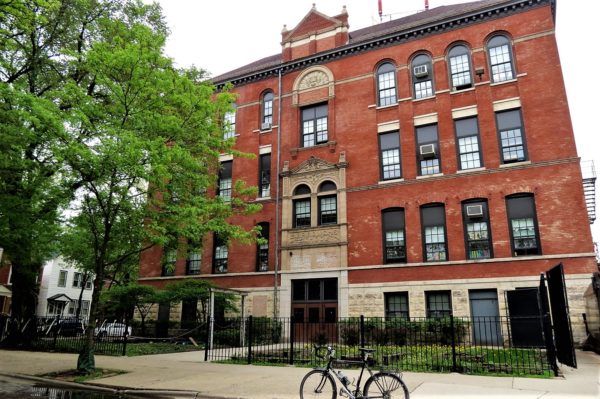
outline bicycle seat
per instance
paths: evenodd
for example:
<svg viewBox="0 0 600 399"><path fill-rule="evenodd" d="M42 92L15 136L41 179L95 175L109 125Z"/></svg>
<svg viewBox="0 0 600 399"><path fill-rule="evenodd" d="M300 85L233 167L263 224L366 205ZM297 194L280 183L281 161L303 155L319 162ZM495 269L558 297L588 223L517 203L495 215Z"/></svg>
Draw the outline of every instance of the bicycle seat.
<svg viewBox="0 0 600 399"><path fill-rule="evenodd" d="M360 351L366 354L370 353L374 353L376 351L375 349L367 348L358 348L359 350Z"/></svg>

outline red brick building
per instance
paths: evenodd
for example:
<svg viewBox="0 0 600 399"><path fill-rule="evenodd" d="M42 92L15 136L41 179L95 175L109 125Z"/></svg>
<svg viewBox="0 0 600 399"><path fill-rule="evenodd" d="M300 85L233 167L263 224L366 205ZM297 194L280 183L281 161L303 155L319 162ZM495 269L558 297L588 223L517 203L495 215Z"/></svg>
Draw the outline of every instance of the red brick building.
<svg viewBox="0 0 600 399"><path fill-rule="evenodd" d="M204 278L220 286L248 291L247 307L249 314L293 316L306 321L347 316L428 316L452 312L457 316L508 314L503 293L517 288L538 286L540 274L560 262L564 264L575 338L578 342L584 335L581 313L597 321L598 306L589 301L591 273L597 269L584 198L581 175L555 37L555 0L487 0L442 7L350 32L346 8L337 16L325 16L313 7L294 29L281 31L281 52L215 78L216 85L231 82L238 96L235 114L228 115L237 150L257 154L255 159L223 157L218 195L231 195L231 179L256 183L262 212L233 221L249 228L260 223L268 243L258 247L233 243L228 247L212 237L205 237L203 254L164 256L158 250L143 255L140 282L158 285L181 278ZM164 261L176 261L174 277L160 275ZM479 307L480 300L486 300L492 307Z"/></svg>

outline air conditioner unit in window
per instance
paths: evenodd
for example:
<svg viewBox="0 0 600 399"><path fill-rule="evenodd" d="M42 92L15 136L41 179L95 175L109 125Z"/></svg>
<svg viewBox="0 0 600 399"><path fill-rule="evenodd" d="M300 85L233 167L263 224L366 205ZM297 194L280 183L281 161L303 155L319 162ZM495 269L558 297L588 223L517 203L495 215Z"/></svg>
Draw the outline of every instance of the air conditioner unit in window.
<svg viewBox="0 0 600 399"><path fill-rule="evenodd" d="M267 130L271 129L271 123L267 122L265 122L261 124L261 130Z"/></svg>
<svg viewBox="0 0 600 399"><path fill-rule="evenodd" d="M435 152L435 145L433 144L427 144L425 145L421 145L419 150L420 154L423 158L430 158L435 157L436 153Z"/></svg>
<svg viewBox="0 0 600 399"><path fill-rule="evenodd" d="M481 205L468 205L466 208L467 216L470 217L482 217L483 215L483 206Z"/></svg>
<svg viewBox="0 0 600 399"><path fill-rule="evenodd" d="M413 70L414 76L418 78L424 77L428 75L428 65L426 64L422 65L419 65L414 67Z"/></svg>

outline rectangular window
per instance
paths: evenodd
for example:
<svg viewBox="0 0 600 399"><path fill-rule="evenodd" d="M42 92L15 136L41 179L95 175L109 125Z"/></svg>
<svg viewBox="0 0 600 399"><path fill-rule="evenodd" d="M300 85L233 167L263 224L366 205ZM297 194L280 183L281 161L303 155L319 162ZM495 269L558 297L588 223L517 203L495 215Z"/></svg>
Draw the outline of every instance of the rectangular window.
<svg viewBox="0 0 600 399"><path fill-rule="evenodd" d="M224 121L224 139L228 139L233 137L235 136L236 120L236 112L234 111L230 111L226 113L225 112Z"/></svg>
<svg viewBox="0 0 600 399"><path fill-rule="evenodd" d="M327 142L328 140L328 105L326 104L309 107L301 110L302 118L302 147L308 147Z"/></svg>
<svg viewBox="0 0 600 399"><path fill-rule="evenodd" d="M466 250L467 258L472 260L481 259L487 259L492 257L492 251L487 201L469 201L462 204L463 217L463 221L465 228Z"/></svg>
<svg viewBox="0 0 600 399"><path fill-rule="evenodd" d="M408 294L407 292L396 292L392 293L384 293L385 301L385 316L387 320L395 318L399 318L407 320L409 319Z"/></svg>
<svg viewBox="0 0 600 399"><path fill-rule="evenodd" d="M520 110L516 110L497 112L496 115L499 138L501 145L502 159L505 164L507 163L518 162L527 160L527 154Z"/></svg>
<svg viewBox="0 0 600 399"><path fill-rule="evenodd" d="M430 80L425 80L427 81L419 82L415 82L414 86L415 88L415 99L419 99L433 96L433 92L432 81Z"/></svg>
<svg viewBox="0 0 600 399"><path fill-rule="evenodd" d="M423 231L424 253L424 260L428 262L433 261L444 261L448 260L446 236L445 231L445 210L443 205L429 205L421 207L421 218Z"/></svg>
<svg viewBox="0 0 600 399"><path fill-rule="evenodd" d="M93 277L88 275L86 281L85 285L85 289L92 289L93 279Z"/></svg>
<svg viewBox="0 0 600 399"><path fill-rule="evenodd" d="M83 284L83 274L75 271L73 279L73 284L72 286L76 288L81 288Z"/></svg>
<svg viewBox="0 0 600 399"><path fill-rule="evenodd" d="M165 248L162 261L162 276L172 276L175 274L175 270L177 255L177 250L172 248Z"/></svg>
<svg viewBox="0 0 600 399"><path fill-rule="evenodd" d="M432 291L430 292L426 292L427 318L441 318L451 316L452 312L451 299L451 295L450 291Z"/></svg>
<svg viewBox="0 0 600 399"><path fill-rule="evenodd" d="M230 201L232 193L232 161L221 162L221 168L219 172L218 192L218 196L222 198L225 201Z"/></svg>
<svg viewBox="0 0 600 399"><path fill-rule="evenodd" d="M186 262L186 274L191 275L196 275L200 274L201 266L201 248L195 247L190 243L191 247L188 252L188 256Z"/></svg>
<svg viewBox="0 0 600 399"><path fill-rule="evenodd" d="M382 180L387 180L401 178L400 144L399 141L399 131L384 133L379 135L380 157L380 171Z"/></svg>
<svg viewBox="0 0 600 399"><path fill-rule="evenodd" d="M260 228L261 226L260 237L266 241L257 245L257 263L256 267L258 272L268 271L269 265L269 223L259 223Z"/></svg>
<svg viewBox="0 0 600 399"><path fill-rule="evenodd" d="M294 227L310 227L311 223L311 203L310 198L305 198L307 199L302 199L294 200Z"/></svg>
<svg viewBox="0 0 600 399"><path fill-rule="evenodd" d="M399 209L382 210L384 241L384 263L391 263L406 262L405 229L405 221L404 210Z"/></svg>
<svg viewBox="0 0 600 399"><path fill-rule="evenodd" d="M507 209L512 242L513 256L539 255L541 252L537 222L536 217L534 199L532 195L521 195L507 198Z"/></svg>
<svg viewBox="0 0 600 399"><path fill-rule="evenodd" d="M337 195L331 196L323 196L319 197L319 225L332 224L337 224Z"/></svg>
<svg viewBox="0 0 600 399"><path fill-rule="evenodd" d="M271 154L260 154L260 160L259 183L259 193L260 197L265 198L270 197L271 170Z"/></svg>
<svg viewBox="0 0 600 399"><path fill-rule="evenodd" d="M74 315L76 311L76 306L77 300L71 300L68 305L68 308L67 313L70 315Z"/></svg>
<svg viewBox="0 0 600 399"><path fill-rule="evenodd" d="M215 237L214 251L213 264L214 269L214 273L227 273L228 269L228 248L225 242L219 238Z"/></svg>
<svg viewBox="0 0 600 399"><path fill-rule="evenodd" d="M417 141L417 154L419 175L423 176L436 174L440 173L441 167L440 162L441 158L439 152L439 146L437 124L422 126L416 127Z"/></svg>
<svg viewBox="0 0 600 399"><path fill-rule="evenodd" d="M482 167L481 157L481 153L479 141L479 135L477 117L455 120L455 125L458 147L459 160L460 164L460 169L464 170Z"/></svg>
<svg viewBox="0 0 600 399"><path fill-rule="evenodd" d="M90 302L91 301L85 300L82 301L80 316L83 317L87 317L89 316Z"/></svg>
<svg viewBox="0 0 600 399"><path fill-rule="evenodd" d="M59 273L58 283L58 287L66 287L66 283L68 274L68 271L64 270L60 270Z"/></svg>

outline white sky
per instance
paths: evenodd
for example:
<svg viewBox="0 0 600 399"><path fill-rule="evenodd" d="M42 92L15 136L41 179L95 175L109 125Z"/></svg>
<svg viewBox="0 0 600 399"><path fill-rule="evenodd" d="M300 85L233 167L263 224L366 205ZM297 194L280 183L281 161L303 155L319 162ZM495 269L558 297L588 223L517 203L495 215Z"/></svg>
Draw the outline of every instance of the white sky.
<svg viewBox="0 0 600 399"><path fill-rule="evenodd" d="M369 26L379 21L377 0L159 0L172 33L167 43L166 52L182 67L193 65L208 71L215 76L281 51L280 34L284 23L290 30L305 16L315 2L318 11L330 16L339 14L344 4L348 8L350 31ZM558 0L556 33L579 156L584 160L593 160L600 175L600 130L594 117L596 112L600 113L600 81L594 71L600 64L599 35L597 30L600 0ZM399 18L424 9L424 0L382 0L384 18ZM466 2L468 0L429 0L430 7ZM600 242L600 218L592 225L595 241ZM600 216L600 201L597 201L597 209Z"/></svg>

